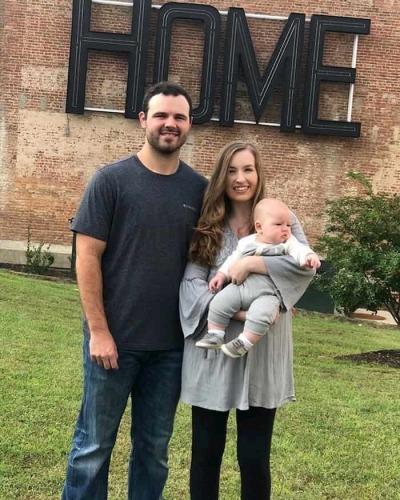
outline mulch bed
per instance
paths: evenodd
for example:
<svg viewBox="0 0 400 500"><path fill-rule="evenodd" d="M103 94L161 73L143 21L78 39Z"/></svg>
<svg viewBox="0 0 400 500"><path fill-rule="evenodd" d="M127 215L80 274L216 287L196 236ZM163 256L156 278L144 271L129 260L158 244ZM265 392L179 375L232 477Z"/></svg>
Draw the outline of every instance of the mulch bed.
<svg viewBox="0 0 400 500"><path fill-rule="evenodd" d="M70 269L50 267L46 272L46 274L37 274L27 273L25 270L25 266L21 264L0 263L0 268L7 269L13 272L24 275L45 280L52 281L56 281L75 282L76 278L74 274Z"/></svg>
<svg viewBox="0 0 400 500"><path fill-rule="evenodd" d="M353 313L351 316L351 318L356 318L368 320L376 320L380 321L385 319L386 318L377 314L371 313Z"/></svg>
<svg viewBox="0 0 400 500"><path fill-rule="evenodd" d="M369 363L383 365L396 368L400 368L400 350L377 350L379 351L374 351L350 355L340 356L336 357L336 359L348 360L357 363ZM372 320L376 320L378 321L386 319L382 316L371 313L355 313L350 317L354 319Z"/></svg>
<svg viewBox="0 0 400 500"><path fill-rule="evenodd" d="M358 363L371 363L376 364L383 365L396 368L400 368L400 350L378 350L380 351L375 351L349 355L335 357L335 359L352 361Z"/></svg>

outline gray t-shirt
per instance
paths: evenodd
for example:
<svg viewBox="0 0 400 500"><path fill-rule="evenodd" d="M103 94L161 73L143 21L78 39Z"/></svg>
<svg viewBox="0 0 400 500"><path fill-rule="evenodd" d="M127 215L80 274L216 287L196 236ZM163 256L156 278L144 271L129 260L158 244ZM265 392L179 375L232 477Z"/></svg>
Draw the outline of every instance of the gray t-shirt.
<svg viewBox="0 0 400 500"><path fill-rule="evenodd" d="M148 170L135 155L99 169L89 182L72 225L72 230L107 242L102 261L103 289L103 299L109 328L120 350L161 350L181 347L183 340L179 319L178 304L179 285L186 264L188 247L193 228L197 222L207 180L181 161L177 172L171 175L161 175ZM83 329L88 333L86 321Z"/></svg>

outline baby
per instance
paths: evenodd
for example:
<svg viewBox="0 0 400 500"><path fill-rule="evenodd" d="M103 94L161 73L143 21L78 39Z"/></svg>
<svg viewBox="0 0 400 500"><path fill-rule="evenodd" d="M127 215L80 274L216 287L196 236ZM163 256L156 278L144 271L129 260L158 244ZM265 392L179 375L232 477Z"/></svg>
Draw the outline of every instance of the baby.
<svg viewBox="0 0 400 500"><path fill-rule="evenodd" d="M244 282L240 285L233 282L219 291L229 280L229 269L236 261L245 256L252 255L291 255L299 265L315 269L320 268L320 260L310 247L299 242L291 233L291 213L288 207L281 201L277 199L265 198L256 205L254 212L254 224L256 232L240 240L236 249L223 264L209 284L210 291L217 294L210 303L208 318L208 331L204 337L196 343L196 346L209 349L221 349L227 355L233 358L238 358L246 354L252 346L264 336L278 316L280 310L283 306L279 293L270 277L262 274L250 274ZM247 311L243 332L235 339L228 343L224 344L225 330L234 314L241 310Z"/></svg>

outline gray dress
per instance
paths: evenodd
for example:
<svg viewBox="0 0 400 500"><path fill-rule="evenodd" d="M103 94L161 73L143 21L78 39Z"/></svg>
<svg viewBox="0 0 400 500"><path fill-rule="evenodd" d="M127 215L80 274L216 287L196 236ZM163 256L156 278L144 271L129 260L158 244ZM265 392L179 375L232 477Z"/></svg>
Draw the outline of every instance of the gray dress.
<svg viewBox="0 0 400 500"><path fill-rule="evenodd" d="M229 358L219 350L202 349L195 346L195 342L206 332L208 306L213 296L208 289L208 283L225 260L237 246L238 239L227 225L225 232L223 248L218 256L214 267L210 268L191 263L188 264L180 287L180 316L185 339L182 373L182 383L181 402L212 410L225 411L235 408L246 411L250 406L270 408L277 408L294 399L293 358L293 348L291 314L290 310L305 291L314 274L313 270L300 268L291 256L278 256L264 257L268 272L280 293L284 305L289 312L282 313L280 319L246 356L236 359ZM238 336L243 330L243 322L231 320L225 335L225 343ZM293 215L292 233L300 242L308 244L297 218Z"/></svg>

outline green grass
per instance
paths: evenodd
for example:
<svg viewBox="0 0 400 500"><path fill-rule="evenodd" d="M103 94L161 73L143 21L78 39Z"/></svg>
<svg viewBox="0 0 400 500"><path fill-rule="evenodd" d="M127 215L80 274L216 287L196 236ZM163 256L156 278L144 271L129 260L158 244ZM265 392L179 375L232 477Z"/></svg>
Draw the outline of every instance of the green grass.
<svg viewBox="0 0 400 500"><path fill-rule="evenodd" d="M299 314L294 321L296 394L298 401L279 410L274 433L272 463L274 500L304 499L387 500L400 499L400 448L399 425L400 419L399 370L377 365L358 364L336 360L335 356L381 349L398 349L400 344L399 328L373 327L366 323L347 322L324 316ZM80 320L81 310L76 285L51 282L0 271L0 496L1 500L58 499L60 495L72 433L81 397L81 339ZM188 472L190 456L190 409L180 404L170 450L170 474L165 493L165 500L188 499ZM129 450L129 408L124 417L113 457L110 476L110 500L125 499L127 465ZM221 478L221 500L239 500L239 480L235 454L235 425L232 417L229 423L229 434Z"/></svg>

